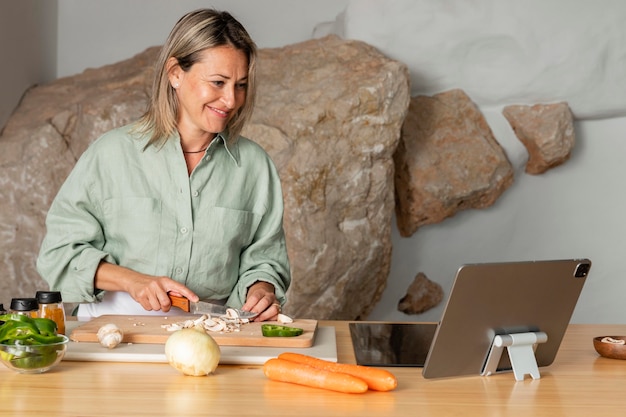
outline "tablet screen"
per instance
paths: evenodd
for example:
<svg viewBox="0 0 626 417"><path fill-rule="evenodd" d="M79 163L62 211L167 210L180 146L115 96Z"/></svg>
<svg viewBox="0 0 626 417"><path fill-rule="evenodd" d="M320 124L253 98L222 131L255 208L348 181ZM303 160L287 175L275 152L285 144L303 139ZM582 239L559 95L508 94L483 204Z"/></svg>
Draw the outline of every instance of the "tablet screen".
<svg viewBox="0 0 626 417"><path fill-rule="evenodd" d="M357 322L349 324L351 337L357 364L372 366L394 366L423 367L437 326L437 323L386 323Z"/></svg>

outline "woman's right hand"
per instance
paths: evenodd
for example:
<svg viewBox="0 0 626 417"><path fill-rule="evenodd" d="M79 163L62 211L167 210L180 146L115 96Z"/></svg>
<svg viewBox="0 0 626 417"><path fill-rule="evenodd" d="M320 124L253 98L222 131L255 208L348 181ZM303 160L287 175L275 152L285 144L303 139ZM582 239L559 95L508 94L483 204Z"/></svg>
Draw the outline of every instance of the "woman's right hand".
<svg viewBox="0 0 626 417"><path fill-rule="evenodd" d="M108 291L125 291L146 310L151 311L159 310L167 313L171 307L171 302L168 296L169 292L185 297L192 301L198 301L198 296L183 284L165 276L153 276L144 274L116 265L102 261L96 272L94 283L95 288Z"/></svg>

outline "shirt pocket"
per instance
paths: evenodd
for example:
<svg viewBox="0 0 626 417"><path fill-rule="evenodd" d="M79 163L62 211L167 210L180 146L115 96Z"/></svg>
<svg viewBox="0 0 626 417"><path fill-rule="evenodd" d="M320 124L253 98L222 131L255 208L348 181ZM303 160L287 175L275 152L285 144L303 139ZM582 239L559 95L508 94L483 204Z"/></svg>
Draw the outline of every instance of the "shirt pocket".
<svg viewBox="0 0 626 417"><path fill-rule="evenodd" d="M211 241L213 248L220 247L224 249L228 248L229 252L239 254L242 248L246 247L252 242L258 227L261 220L261 216L253 212L220 207L212 207L209 211L206 217L206 223L195 230L201 233L208 233L213 237Z"/></svg>
<svg viewBox="0 0 626 417"><path fill-rule="evenodd" d="M103 211L104 219L103 230L106 241L104 250L112 255L120 265L146 273L151 273L155 266L155 261L158 255L160 241L162 216L161 215L162 208L160 200L151 198L135 197L127 198L112 198L103 202Z"/></svg>

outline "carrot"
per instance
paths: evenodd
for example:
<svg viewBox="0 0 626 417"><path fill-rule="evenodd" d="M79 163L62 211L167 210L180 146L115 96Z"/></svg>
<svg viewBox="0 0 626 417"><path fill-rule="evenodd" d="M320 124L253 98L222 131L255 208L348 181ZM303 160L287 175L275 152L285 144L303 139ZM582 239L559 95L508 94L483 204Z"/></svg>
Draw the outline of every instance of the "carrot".
<svg viewBox="0 0 626 417"><path fill-rule="evenodd" d="M389 391L397 388L397 379L392 373L383 369L351 364L345 364L333 362L298 353L285 352L278 355L278 358L307 365L318 369L348 374L359 378L365 381L370 389L378 391Z"/></svg>
<svg viewBox="0 0 626 417"><path fill-rule="evenodd" d="M317 369L304 364L277 358L271 358L264 363L263 368L263 372L269 379L277 381L293 383L311 387L320 388L346 393L363 393L367 391L368 387L366 382L356 377L345 374Z"/></svg>

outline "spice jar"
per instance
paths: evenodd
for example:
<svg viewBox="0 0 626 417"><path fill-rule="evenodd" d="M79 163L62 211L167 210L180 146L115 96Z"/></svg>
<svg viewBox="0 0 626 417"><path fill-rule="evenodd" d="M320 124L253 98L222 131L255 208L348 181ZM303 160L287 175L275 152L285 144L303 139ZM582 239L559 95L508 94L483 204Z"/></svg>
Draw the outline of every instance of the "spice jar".
<svg viewBox="0 0 626 417"><path fill-rule="evenodd" d="M57 334L65 334L65 313L61 293L57 291L36 291L36 299L39 305L38 312L38 317L51 319L57 323Z"/></svg>
<svg viewBox="0 0 626 417"><path fill-rule="evenodd" d="M12 298L10 306L10 313L23 314L35 318L38 316L38 303L36 298Z"/></svg>
<svg viewBox="0 0 626 417"><path fill-rule="evenodd" d="M0 314L6 314L7 312L4 308L4 307L3 303L0 303Z"/></svg>

